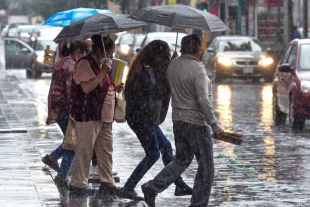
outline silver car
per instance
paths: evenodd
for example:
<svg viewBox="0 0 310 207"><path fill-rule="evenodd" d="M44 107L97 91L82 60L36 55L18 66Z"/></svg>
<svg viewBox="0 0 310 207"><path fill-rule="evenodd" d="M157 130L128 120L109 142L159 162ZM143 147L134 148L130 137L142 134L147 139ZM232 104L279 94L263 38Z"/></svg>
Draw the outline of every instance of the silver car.
<svg viewBox="0 0 310 207"><path fill-rule="evenodd" d="M272 81L274 76L275 66L273 58L269 55L268 51L258 39L254 37L244 36L218 36L213 39L203 56L203 62L207 71L212 71L212 75L214 80L218 82L226 78L248 78L258 82L260 78L264 78L266 82L267 81Z"/></svg>
<svg viewBox="0 0 310 207"><path fill-rule="evenodd" d="M30 47L28 44L21 40L16 38L4 38L5 63L6 69L25 69L27 78L40 78L43 72L51 73L53 69L53 65L45 64L44 61L44 51L48 45L50 45L50 49L55 51L57 45L52 41L54 40L50 38L38 37L34 46L34 48Z"/></svg>

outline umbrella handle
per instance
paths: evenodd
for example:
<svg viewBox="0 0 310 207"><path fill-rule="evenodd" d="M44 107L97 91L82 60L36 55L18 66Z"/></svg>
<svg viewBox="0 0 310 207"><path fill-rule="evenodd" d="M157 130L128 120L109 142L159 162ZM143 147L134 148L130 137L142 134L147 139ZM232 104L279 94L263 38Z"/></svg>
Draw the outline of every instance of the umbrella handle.
<svg viewBox="0 0 310 207"><path fill-rule="evenodd" d="M101 34L101 38L104 52L105 59L107 59L105 47L102 35Z"/></svg>
<svg viewBox="0 0 310 207"><path fill-rule="evenodd" d="M178 36L178 28L177 30L176 42L175 49L175 53L176 51L177 44Z"/></svg>

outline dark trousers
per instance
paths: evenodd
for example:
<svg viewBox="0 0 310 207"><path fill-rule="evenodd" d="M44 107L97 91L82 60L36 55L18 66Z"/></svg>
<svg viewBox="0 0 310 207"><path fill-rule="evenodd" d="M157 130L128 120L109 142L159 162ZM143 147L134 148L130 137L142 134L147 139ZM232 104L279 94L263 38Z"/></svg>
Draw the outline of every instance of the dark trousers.
<svg viewBox="0 0 310 207"><path fill-rule="evenodd" d="M213 150L213 144L210 136L210 132L206 126L201 126L188 123L181 121L173 121L174 137L175 135L176 154L175 159L171 162L152 180L145 184L158 193L163 191L171 185L174 181L177 178L186 170L191 163L195 154L198 164L198 168L194 182L193 193L191 200L191 206L197 206L202 207L208 205L209 198L211 191L213 181L214 173Z"/></svg>
<svg viewBox="0 0 310 207"><path fill-rule="evenodd" d="M144 149L146 155L138 165L133 172L123 187L133 190L139 182L147 172L156 162L160 156L160 152L162 155L162 159L165 166L172 161L173 157L173 152L172 147L170 142L163 133L158 125L150 125L146 124L134 123L128 120L127 120L129 127L134 131L138 138L141 144ZM182 178L178 176L172 181L178 184L183 184L184 182Z"/></svg>

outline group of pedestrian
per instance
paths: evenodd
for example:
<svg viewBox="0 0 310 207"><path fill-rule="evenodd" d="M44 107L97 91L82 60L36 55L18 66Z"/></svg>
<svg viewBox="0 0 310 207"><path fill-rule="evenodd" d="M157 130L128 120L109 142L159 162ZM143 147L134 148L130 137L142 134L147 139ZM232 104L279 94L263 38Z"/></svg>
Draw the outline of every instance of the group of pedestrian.
<svg viewBox="0 0 310 207"><path fill-rule="evenodd" d="M175 184L175 196L192 195L191 206L207 206L212 186L214 170L212 141L208 125L212 128L214 136L221 136L224 132L219 126L213 112L212 103L212 90L211 83L201 62L203 51L201 41L198 35L193 34L183 37L181 45L181 57L175 52L171 58L169 45L165 42L160 40L153 40L141 50L132 61L124 88L122 84L115 86L111 73L111 59L115 50L115 42L108 37L95 35L91 38L92 42L91 52L84 48L83 41L76 41L70 44L70 52L56 63L53 72L49 97L49 109L48 124L57 123L64 134L70 117L75 120L76 140L76 147L75 152L62 149L62 144L50 154L43 157L42 162L59 172L54 180L68 187L71 193L82 195L89 194L88 179L90 164L94 150L97 157L97 167L101 183L99 193L134 199L138 198L135 188L139 182L161 156L165 167L154 179L142 185L142 190L146 203L151 207L155 206L155 197L173 183ZM126 119L129 126L136 135L145 152L145 156L139 163L122 188L115 187L112 171L112 161L113 145L112 124L114 120L115 100L115 92L122 92L123 88L126 101ZM173 127L175 139L176 155L174 156L171 144L160 128L166 117L171 98ZM187 185L180 175L186 170L195 156L198 162L198 168L193 188ZM60 168L57 161L62 155L62 162ZM73 165L71 181L68 177Z"/></svg>

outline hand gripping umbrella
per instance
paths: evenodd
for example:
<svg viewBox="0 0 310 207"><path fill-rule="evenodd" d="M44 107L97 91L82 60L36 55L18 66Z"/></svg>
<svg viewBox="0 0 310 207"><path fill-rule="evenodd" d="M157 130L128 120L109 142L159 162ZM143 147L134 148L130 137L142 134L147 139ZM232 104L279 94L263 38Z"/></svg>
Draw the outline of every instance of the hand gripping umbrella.
<svg viewBox="0 0 310 207"><path fill-rule="evenodd" d="M144 26L148 26L148 24L142 21L137 21L128 17L128 15L120 14L96 14L86 18L68 26L64 27L58 35L54 40L56 43L64 41L64 42L69 41L80 40L87 39L96 34L105 34L105 35L119 32L126 31ZM104 52L105 54L105 47Z"/></svg>
<svg viewBox="0 0 310 207"><path fill-rule="evenodd" d="M143 8L135 12L128 17L136 20L143 21L149 23L153 23L168 26L174 28L189 28L193 29L210 31L212 32L216 32L228 30L228 28L223 22L220 18L215 15L182 4L172 4L174 5L152 6Z"/></svg>
<svg viewBox="0 0 310 207"><path fill-rule="evenodd" d="M59 12L55 13L49 17L49 19L44 22L43 25L46 26L58 26L62 27L67 26L76 22L87 17L100 13L107 14L111 14L113 13L109 10L105 10L90 8L75 8L77 9L73 9Z"/></svg>

